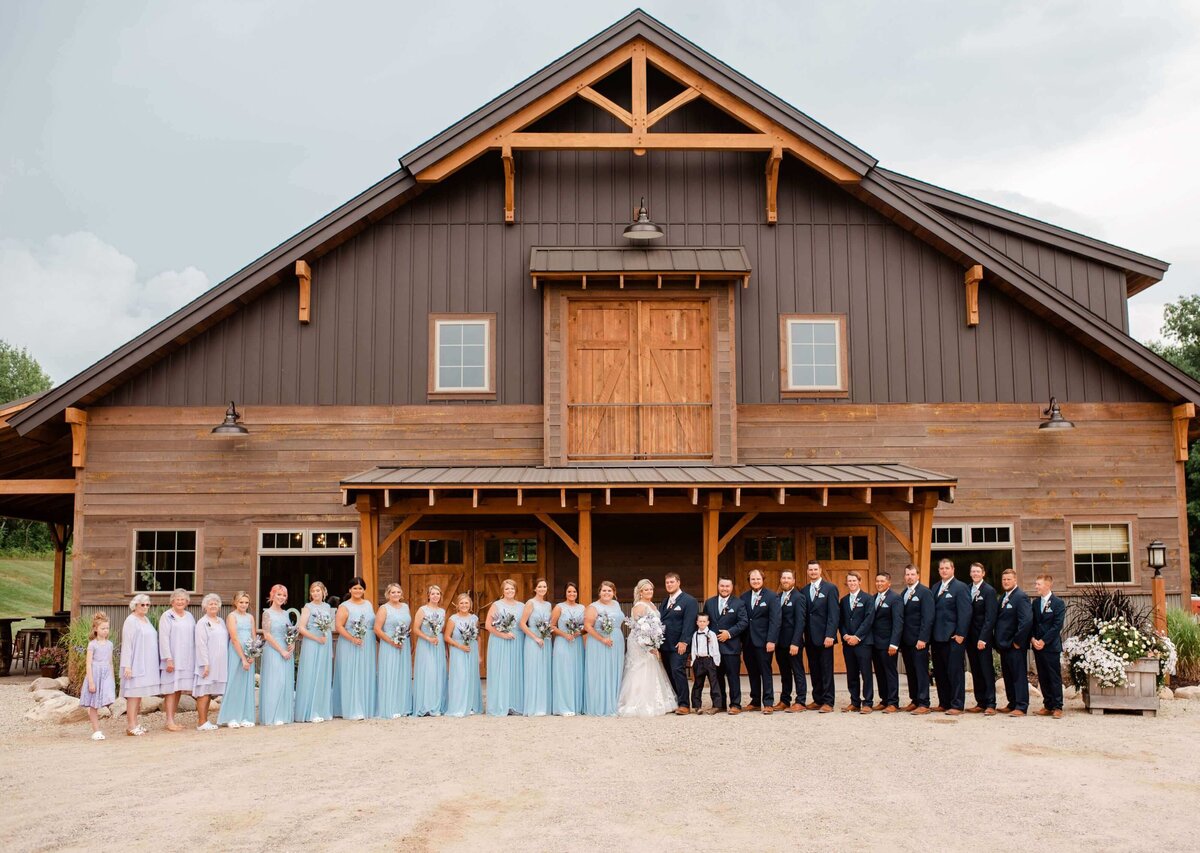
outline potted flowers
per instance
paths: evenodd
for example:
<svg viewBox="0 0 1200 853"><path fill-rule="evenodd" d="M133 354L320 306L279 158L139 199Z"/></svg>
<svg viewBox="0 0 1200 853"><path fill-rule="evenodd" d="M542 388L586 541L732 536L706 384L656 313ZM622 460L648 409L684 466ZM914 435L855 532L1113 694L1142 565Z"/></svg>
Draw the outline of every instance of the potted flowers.
<svg viewBox="0 0 1200 853"><path fill-rule="evenodd" d="M1063 657L1069 669L1072 683L1081 690L1085 707L1093 713L1103 713L1108 710L1129 710L1154 715L1159 707L1158 690L1166 675L1174 674L1176 657L1175 649L1169 638L1157 634L1153 629L1149 611L1139 607L1121 591L1109 592L1101 588L1093 588L1076 601L1077 610L1070 626L1071 635L1063 645Z"/></svg>
<svg viewBox="0 0 1200 853"><path fill-rule="evenodd" d="M67 657L66 649L56 645L43 647L38 650L34 659L35 663L40 669L40 676L47 678L56 678L65 664Z"/></svg>

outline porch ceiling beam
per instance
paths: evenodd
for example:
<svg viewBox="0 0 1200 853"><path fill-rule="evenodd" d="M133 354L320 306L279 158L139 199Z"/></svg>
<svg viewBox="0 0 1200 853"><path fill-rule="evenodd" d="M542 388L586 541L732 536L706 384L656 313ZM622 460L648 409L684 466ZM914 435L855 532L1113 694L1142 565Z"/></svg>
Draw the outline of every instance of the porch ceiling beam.
<svg viewBox="0 0 1200 853"><path fill-rule="evenodd" d="M13 479L11 480L0 480L0 495L51 495L74 494L76 487L75 479Z"/></svg>
<svg viewBox="0 0 1200 853"><path fill-rule="evenodd" d="M567 546L577 558L580 554L580 547L577 541L566 532L549 514L541 512L534 513L535 517L556 534Z"/></svg>
<svg viewBox="0 0 1200 853"><path fill-rule="evenodd" d="M502 144L514 150L713 150L736 151L770 151L780 146L778 137L763 133L655 133L551 132L515 132L505 137Z"/></svg>

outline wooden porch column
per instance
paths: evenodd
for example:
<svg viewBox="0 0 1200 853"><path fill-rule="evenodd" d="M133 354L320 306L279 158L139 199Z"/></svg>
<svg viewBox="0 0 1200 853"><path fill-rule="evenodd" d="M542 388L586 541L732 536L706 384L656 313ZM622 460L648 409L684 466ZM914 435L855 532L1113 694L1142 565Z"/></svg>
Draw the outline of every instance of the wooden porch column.
<svg viewBox="0 0 1200 853"><path fill-rule="evenodd" d="M71 525L54 523L49 526L54 545L52 600L51 609L54 614L65 610L65 574L66 570L65 555L65 548L71 536Z"/></svg>
<svg viewBox="0 0 1200 853"><path fill-rule="evenodd" d="M912 546L911 555L913 564L917 566L920 571L921 582L927 586L931 584L931 558L932 530L934 510L938 502L937 492L921 492L916 496L913 509L909 511L910 521L910 539Z"/></svg>
<svg viewBox="0 0 1200 853"><path fill-rule="evenodd" d="M702 518L703 544L703 595L705 599L717 594L718 564L720 551L719 518L722 501L722 494L709 492Z"/></svg>
<svg viewBox="0 0 1200 853"><path fill-rule="evenodd" d="M586 600L581 599L582 603L587 604L596 599L592 584L592 495L588 492L579 493L577 506L578 512L578 582L581 596L587 596Z"/></svg>
<svg viewBox="0 0 1200 853"><path fill-rule="evenodd" d="M356 499L356 507L360 514L360 531L359 535L362 577L366 585L366 599L374 605L378 603L375 598L378 584L378 560L377 556L378 542L379 518L377 501L374 495L359 494Z"/></svg>

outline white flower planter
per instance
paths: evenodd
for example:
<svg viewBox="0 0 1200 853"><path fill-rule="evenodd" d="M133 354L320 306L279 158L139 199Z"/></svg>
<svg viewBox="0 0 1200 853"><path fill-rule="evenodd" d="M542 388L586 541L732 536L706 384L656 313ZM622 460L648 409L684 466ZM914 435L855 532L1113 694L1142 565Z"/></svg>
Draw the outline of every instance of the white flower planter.
<svg viewBox="0 0 1200 853"><path fill-rule="evenodd" d="M1139 711L1144 715L1155 716L1159 706L1157 679L1159 668L1159 660L1154 658L1143 658L1126 666L1126 677L1130 687L1103 687L1096 685L1093 679L1089 678L1089 682L1082 692L1085 708L1093 714L1102 714L1108 711Z"/></svg>

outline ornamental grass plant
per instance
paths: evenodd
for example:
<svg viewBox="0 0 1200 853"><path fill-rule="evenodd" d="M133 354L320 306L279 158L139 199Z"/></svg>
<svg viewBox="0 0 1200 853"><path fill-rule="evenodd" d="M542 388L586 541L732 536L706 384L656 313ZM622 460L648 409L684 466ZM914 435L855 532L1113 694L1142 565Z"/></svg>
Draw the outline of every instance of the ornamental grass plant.
<svg viewBox="0 0 1200 853"><path fill-rule="evenodd" d="M1195 616L1179 608L1172 608L1167 610L1167 625L1168 635L1175 647L1177 656L1176 675L1180 681L1188 683L1200 683L1200 623Z"/></svg>

